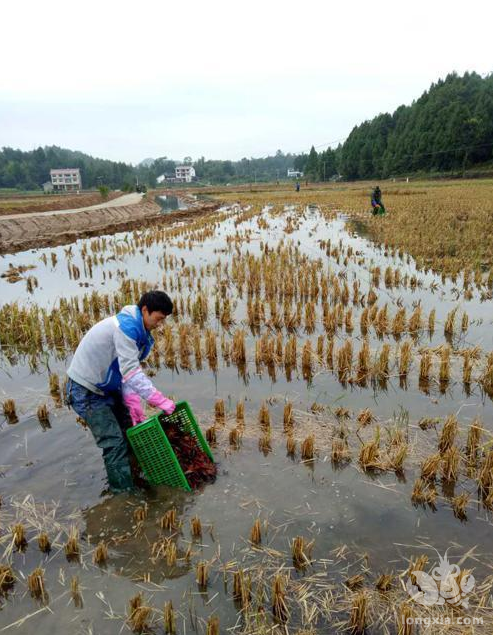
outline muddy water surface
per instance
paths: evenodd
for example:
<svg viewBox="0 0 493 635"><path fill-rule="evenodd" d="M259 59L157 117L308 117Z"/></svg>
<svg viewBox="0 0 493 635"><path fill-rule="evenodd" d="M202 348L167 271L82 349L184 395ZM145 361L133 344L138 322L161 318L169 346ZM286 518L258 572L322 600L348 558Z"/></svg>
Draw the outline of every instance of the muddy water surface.
<svg viewBox="0 0 493 635"><path fill-rule="evenodd" d="M386 382L368 382L367 387L341 383L336 374L321 364L307 383L299 368L288 377L282 364L270 371L256 368L254 334L247 336L247 368L243 377L233 364L221 358L216 373L204 361L201 369L155 368L155 386L177 399L189 400L204 429L213 423L215 399L225 399L227 424L218 430L218 446L213 450L219 465L218 481L191 495L164 487L135 496L100 497L105 485L101 456L89 432L76 423L74 414L51 399L48 390L48 371L63 374L71 355L45 353L35 370L22 356L3 356L0 372L0 394L16 400L19 424L0 424L0 483L5 521L0 524L1 551L8 548L10 521L24 514L14 504L29 494L37 502L56 507L61 526L68 528L72 510L83 510L73 520L82 530L82 561L67 563L59 534L57 547L47 558L38 552L34 540L40 528L33 522L27 522L29 545L25 553L3 554L20 576L14 593L1 603L0 629L40 610L24 624L42 634L74 632L119 633L124 622L127 599L141 590L157 610L169 599L179 611L177 619L180 633L195 627L201 630L209 614L218 614L222 624L233 627L239 618L231 594L230 570L239 566L271 572L284 565L297 577L289 557L291 540L300 534L313 541L314 571L333 569L334 582L362 571L369 579L373 573L405 570L409 559L424 552L433 558L447 549L457 559L473 548L477 557L467 562L478 577L488 571L482 555L492 550L490 513L478 502L475 481L462 477L454 484L438 482L436 508L414 506L410 498L418 463L413 458L400 474L389 472L368 473L359 468L357 445L352 446L352 461L338 468L331 464L329 431L337 422L336 407L348 408L353 419L347 425L355 429L354 416L364 408L370 408L383 430L400 425L421 459L435 450L440 427L424 432L416 425L422 417L443 418L455 412L463 429L478 415L486 430L493 431L491 401L475 381L467 391L461 380L460 360L453 359L451 379L445 387L433 380L425 388L419 385L416 359L405 385L399 380L394 365ZM144 243L153 230L106 237L106 247L93 252L100 259L89 272L83 252L91 253L91 241L78 241L71 246L26 252L1 259L0 266L33 264L38 286L28 293L25 280L11 285L0 278L0 301L53 308L60 299L97 292L115 292L126 278L162 285L163 276L173 278L186 267L231 266L234 253L260 255L266 244L275 249L281 240L295 247L310 260L320 261L324 272L342 274L350 286L359 280L362 295L372 287L372 267L382 268L377 305L388 304L390 317L402 306L410 313L420 303L426 319L431 310L436 309L436 326L433 335L424 328L416 335L415 348L444 345L443 325L448 313L458 306L456 331L449 341L456 350L479 345L483 351L492 351L491 305L473 285L472 298L465 300L461 283L416 270L413 260L375 247L340 215L328 220L317 209L273 211L267 206L260 215L234 226L240 210L232 208L204 241L171 237L165 241ZM315 433L316 459L310 463L287 457L282 429L283 406L288 399L294 404L296 441L301 441L308 431ZM178 562L172 566L153 554L153 545L164 537L157 520L174 506L183 525L174 532L178 547ZM38 564L45 568L51 611L38 604L25 591L25 577ZM259 452L257 413L265 399L269 403L273 431L271 452ZM233 426L237 401L245 400L245 430L239 450L228 447L228 432ZM230 330L246 324L246 293L240 296L231 283L227 290L232 302L235 323ZM208 326L227 336L214 314L215 277L206 273L201 286L210 295ZM388 266L416 279L416 286L385 287L383 273ZM109 562L105 569L92 564L91 553L98 539L111 541ZM466 522L455 518L450 497L464 491L471 493ZM208 592L197 589L194 568L200 559L212 563ZM248 539L251 526L260 517L264 528L263 551L252 552ZM342 258L328 257L320 242L330 240L332 248L351 248L355 255L345 265ZM82 587L83 607L74 610L68 587L76 574ZM51 428L41 428L35 413L40 403L49 403ZM362 340L359 327L360 306L355 305L352 338L356 355ZM192 540L188 521L197 514L203 523L203 539ZM373 352L384 343L398 344L391 335L380 339L372 328L368 338ZM346 544L352 556L334 566L334 550ZM135 507L147 505L147 518L139 528L132 517ZM299 330L300 341L324 333L319 303L316 330L311 336ZM176 256L178 265L172 270L163 270L163 256ZM287 217L299 218L296 230L285 233ZM81 270L78 280L68 276L68 262ZM341 328L335 336L337 348L349 336ZM461 332L460 319L465 310L469 316L468 329ZM325 633L329 618L320 614L317 626ZM242 231L236 247L227 239ZM293 608L295 624L303 621Z"/></svg>

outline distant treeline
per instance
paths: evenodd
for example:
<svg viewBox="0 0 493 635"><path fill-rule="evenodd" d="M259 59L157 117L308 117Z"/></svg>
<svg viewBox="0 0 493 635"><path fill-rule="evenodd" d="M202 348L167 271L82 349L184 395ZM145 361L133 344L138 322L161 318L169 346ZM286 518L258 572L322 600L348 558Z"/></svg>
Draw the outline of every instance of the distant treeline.
<svg viewBox="0 0 493 635"><path fill-rule="evenodd" d="M437 172L460 170L491 160L493 156L493 74L483 78L475 73L467 73L462 77L453 72L435 84L410 106L401 106L392 114L382 114L354 128L342 147L338 151L338 166L345 179L386 178L390 176L407 174L420 171Z"/></svg>
<svg viewBox="0 0 493 635"><path fill-rule="evenodd" d="M310 153L294 154L277 151L275 155L262 158L244 158L238 161L186 158L194 166L198 181L213 184L281 180L287 178L287 169L292 168L304 172L305 178L314 181L328 180L339 174L346 180L382 178L419 172L443 172L463 170L493 159L493 74L483 78L475 73L466 73L463 77L453 73L435 84L410 106L401 106L392 114L382 114L355 127L342 145L319 152L312 146ZM164 157L134 166L124 163L94 158L84 153L51 146L27 152L4 147L0 153L0 188L37 189L48 180L51 168L80 168L84 188L92 188L101 185L127 190L133 189L138 181L154 188L158 177L164 174L173 176L177 161Z"/></svg>
<svg viewBox="0 0 493 635"><path fill-rule="evenodd" d="M4 147L0 153L0 188L16 188L24 190L35 190L40 188L42 184L50 180L50 168L80 168L84 188L93 188L103 184L115 188L121 188L125 183L132 184L134 180L134 168L124 163L94 158L81 152L64 149L55 146L51 146L26 152Z"/></svg>

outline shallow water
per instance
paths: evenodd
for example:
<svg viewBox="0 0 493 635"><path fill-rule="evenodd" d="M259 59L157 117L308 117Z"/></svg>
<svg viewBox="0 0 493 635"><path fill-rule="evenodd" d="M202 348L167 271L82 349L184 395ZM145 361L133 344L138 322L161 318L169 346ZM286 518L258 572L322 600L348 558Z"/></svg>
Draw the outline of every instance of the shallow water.
<svg viewBox="0 0 493 635"><path fill-rule="evenodd" d="M188 208L188 206L185 200L179 197L171 195L163 195L161 196L156 196L155 201L159 204L161 208L163 213L168 213L174 211L180 210L184 210Z"/></svg>
<svg viewBox="0 0 493 635"><path fill-rule="evenodd" d="M82 564L68 564L61 550L44 561L34 546L12 558L15 569L27 574L41 562L46 569L51 609L34 617L39 633L64 633L73 618L80 632L120 632L127 599L143 588L151 598L154 607L171 598L176 609L180 606L182 631L216 611L224 625L234 626L238 616L220 569L229 562L243 562L245 566L278 566L283 558L250 553L248 533L257 516L268 523L266 545L285 555L294 536L315 538L313 558L322 563L336 547L346 544L356 556L341 567L339 577L360 572L362 553L368 554L371 571L404 570L409 559L424 552L435 558L431 547L459 558L476 545L478 554L490 552L491 519L486 509L470 504L467 523L455 518L450 506L451 488L440 490L435 511L411 505L410 494L416 473L411 464L400 477L392 472L371 475L360 470L356 457L342 469L333 468L326 439L328 416L340 405L354 412L370 407L384 429L394 422L403 422L418 448L436 445L436 431L421 432L415 423L422 417L442 417L455 412L464 426L480 415L486 428L493 431L491 399L474 383L468 395L461 381L460 367L454 361L452 379L444 391L433 381L426 393L419 384L415 367L404 389L394 372L384 386L370 382L366 388L339 382L337 374L321 367L309 383L298 369L289 380L281 366L270 377L266 369L258 373L253 360L254 341L251 333L246 340L249 353L246 377L240 377L236 366L220 360L218 372L212 372L204 358L202 370L158 368L154 380L158 388L178 399L189 400L204 429L212 423L215 399L224 398L229 420L214 452L220 467L217 482L192 495L162 487L137 498L100 499L105 480L101 458L89 432L76 425L74 415L64 407L56 408L47 394L47 369L62 374L69 361L48 355L35 373L21 357L13 364L3 358L0 377L0 393L16 400L20 422L13 426L4 421L0 430L0 483L4 499L32 494L37 501L59 501L61 517L75 508L84 508L82 525L88 538L132 534L112 548L108 568L100 571L86 554ZM365 238L362 226L349 233L343 215L327 221L315 207L306 209L299 227L285 235L286 216L297 214L292 207L277 215L267 206L259 217L233 225L240 211L233 208L215 228L213 237L189 245L179 237L142 246L153 229L107 237L106 249L93 251L104 260L84 273L83 247L90 253L95 241L83 240L64 247L26 252L0 260L0 264L34 264L38 287L28 294L23 281L11 285L0 278L1 303L16 301L51 308L62 297L81 296L95 289L105 292L117 291L123 278L130 278L161 285L163 276L172 277L185 267L231 263L235 250L227 241L236 231L249 232L236 249L258 256L265 242L274 249L280 240L290 241L312 260L321 259L324 271L344 273L350 286L358 279L363 294L371 287L371 266L381 266L378 306L388 303L391 317L401 305L410 311L420 301L425 317L436 308L436 328L432 337L425 329L418 336L418 345L435 347L444 343L443 324L449 311L459 305L458 320L465 309L470 317L467 332L457 330L452 342L457 349L478 345L485 351L493 350L490 300L482 301L476 288L470 301L457 291L462 285L416 269L413 260L386 253ZM155 521L173 505L184 524L179 534L179 556L193 544L192 565L183 560L170 569L162 560L151 562L151 546L161 536ZM296 438L303 439L305 428L316 429L317 459L309 464L287 458L282 437L282 414L286 399L294 402ZM33 600L18 590L0 613L0 629L36 610ZM258 450L257 410L264 400L269 400L273 434L273 451L266 456ZM246 429L240 450L228 448L227 433L233 423L237 401L245 399ZM385 288L383 273L388 265L419 280L417 288ZM326 256L318 241L331 239L332 248L341 242L359 255L346 265ZM67 582L60 582L60 570L64 570L66 580L77 574L83 587L84 607L74 611L67 595ZM197 591L194 567L199 558L215 562L207 595ZM234 304L235 328L246 319L246 294L239 298L232 283L228 289ZM198 514L205 528L202 542L191 544L189 519ZM50 404L51 429L43 430L36 419L36 407L45 401ZM136 537L132 510L147 501L149 516ZM360 343L359 318L361 307L353 307L355 356ZM162 267L163 254L174 255L184 263L166 272ZM71 261L83 272L79 280L69 279L66 258L71 249ZM455 492L469 491L475 499L474 482L461 478ZM216 278L205 274L202 287L212 296ZM221 325L209 307L209 325L221 333ZM382 342L372 329L368 338L374 351ZM327 410L322 416L308 414L314 402ZM317 328L311 339L323 332L318 304ZM481 567L477 560L471 564L479 575ZM347 335L338 333L336 348ZM53 266L50 253L56 253L57 263ZM147 583L136 580L148 574ZM394 337L383 339L395 346ZM322 618L318 627L328 628ZM268 223L259 227L258 218ZM47 265L40 259L46 253Z"/></svg>

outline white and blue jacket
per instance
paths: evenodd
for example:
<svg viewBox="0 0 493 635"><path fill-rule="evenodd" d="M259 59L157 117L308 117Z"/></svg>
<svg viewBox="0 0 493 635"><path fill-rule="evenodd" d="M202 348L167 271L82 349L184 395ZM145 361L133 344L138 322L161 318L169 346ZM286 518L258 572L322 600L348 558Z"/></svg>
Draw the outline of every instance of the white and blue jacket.
<svg viewBox="0 0 493 635"><path fill-rule="evenodd" d="M79 344L67 372L71 379L97 394L103 395L113 391L135 392L145 399L155 390L153 384L142 371L140 364L148 355L154 343L151 334L145 329L140 309L135 304L124 307L117 315L105 319L94 325L85 335Z"/></svg>

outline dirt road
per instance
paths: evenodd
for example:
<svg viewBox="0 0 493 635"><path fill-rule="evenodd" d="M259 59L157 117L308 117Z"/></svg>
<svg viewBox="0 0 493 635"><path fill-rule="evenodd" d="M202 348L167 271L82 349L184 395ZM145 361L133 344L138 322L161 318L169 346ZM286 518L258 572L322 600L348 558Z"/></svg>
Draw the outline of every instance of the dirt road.
<svg viewBox="0 0 493 635"><path fill-rule="evenodd" d="M2 215L0 218L2 220L9 220L21 218L29 218L39 216L61 215L77 213L85 211L103 209L139 204L144 194L136 193L128 193L112 200L101 203L88 206L71 209L45 211L25 212L16 214Z"/></svg>
<svg viewBox="0 0 493 635"><path fill-rule="evenodd" d="M142 199L140 194L127 195L103 205L97 205L82 209L35 213L26 213L17 215L0 217L0 254L7 254L34 248L51 246L68 243L80 238L124 231L155 223L170 224L177 221L185 221L217 209L218 203L203 204L195 202L189 209L163 214L160 206L152 200Z"/></svg>

